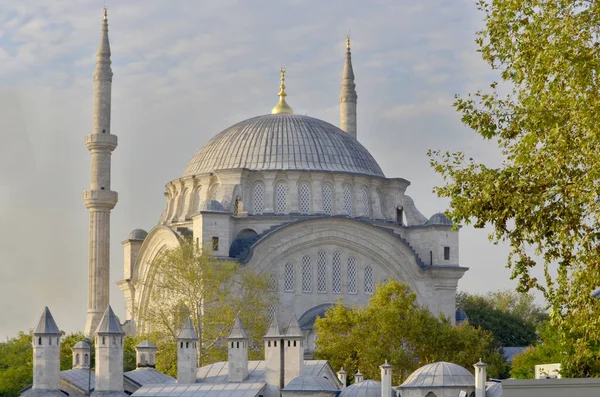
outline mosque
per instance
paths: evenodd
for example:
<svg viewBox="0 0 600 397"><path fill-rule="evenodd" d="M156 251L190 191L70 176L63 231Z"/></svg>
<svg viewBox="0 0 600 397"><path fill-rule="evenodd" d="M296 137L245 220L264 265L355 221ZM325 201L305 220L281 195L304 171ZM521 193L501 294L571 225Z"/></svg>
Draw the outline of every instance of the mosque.
<svg viewBox="0 0 600 397"><path fill-rule="evenodd" d="M194 154L182 174L166 184L166 208L160 216L158 224L148 232L136 228L124 242L124 276L118 284L126 299L125 329L127 333L145 332L143 317L151 295L152 279L160 276L153 269L154 260L166 250L180 246L183 237L189 238L214 257L230 259L269 277L271 288L278 293L278 304L271 309L271 317L288 318L293 313L298 313L308 354L314 349L314 335L311 330L315 318L340 299L349 305L365 305L379 283L391 277L408 284L417 297L417 301L435 314L443 313L454 322L456 286L467 269L459 264L458 231L452 230L452 223L440 212L427 219L406 192L411 183L404 178L387 178L375 159L360 142L357 127L357 95L348 37L343 68L340 101L340 128L322 120L294 113L286 98L285 68L281 69L279 101L270 113L241 121L217 134ZM110 187L111 152L117 147L117 137L110 132L112 75L107 22L104 22L94 78L94 129L85 140L92 157L92 179L90 189L84 193L84 202L90 212L89 303L85 335L92 335L108 303L110 210L117 204L117 194Z"/></svg>

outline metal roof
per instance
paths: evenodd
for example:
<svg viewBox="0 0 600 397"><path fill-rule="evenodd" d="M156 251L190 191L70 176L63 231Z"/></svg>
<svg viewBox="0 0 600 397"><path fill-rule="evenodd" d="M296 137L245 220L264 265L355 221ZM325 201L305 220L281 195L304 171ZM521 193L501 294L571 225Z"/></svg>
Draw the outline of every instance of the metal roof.
<svg viewBox="0 0 600 397"><path fill-rule="evenodd" d="M145 341L142 341L134 347L137 348L152 348L157 349L157 346L155 345L151 342L147 340L143 340Z"/></svg>
<svg viewBox="0 0 600 397"><path fill-rule="evenodd" d="M399 388L421 388L459 386L470 387L474 387L475 381L473 374L463 367L454 363L444 362L437 362L420 367L411 374Z"/></svg>
<svg viewBox="0 0 600 397"><path fill-rule="evenodd" d="M229 339L248 339L246 332L243 326L239 317L236 317L228 338Z"/></svg>
<svg viewBox="0 0 600 397"><path fill-rule="evenodd" d="M448 219L444 213L440 212L433 215L429 219L425 224L426 225L445 225L452 226L453 222L449 219Z"/></svg>
<svg viewBox="0 0 600 397"><path fill-rule="evenodd" d="M242 382L240 383L216 384L194 383L196 384L170 384L150 385L144 386L137 390L132 396L157 397L186 396L184 397L254 397L263 394L263 390L266 385L264 382L255 383L249 382Z"/></svg>
<svg viewBox="0 0 600 397"><path fill-rule="evenodd" d="M95 384L95 376L92 369L91 378L89 375L90 368L79 368L75 369L72 369L59 372L61 378L82 391L87 392L88 388L88 380L89 378L90 386L91 390L94 390Z"/></svg>
<svg viewBox="0 0 600 397"><path fill-rule="evenodd" d="M327 379L321 376L300 376L291 380L287 386L282 391L307 392L330 392L337 393L339 390Z"/></svg>
<svg viewBox="0 0 600 397"><path fill-rule="evenodd" d="M177 337L177 339L198 340L198 335L191 321L191 319L189 316L186 320Z"/></svg>
<svg viewBox="0 0 600 397"><path fill-rule="evenodd" d="M90 349L90 345L84 341L79 341L71 348L74 349Z"/></svg>
<svg viewBox="0 0 600 397"><path fill-rule="evenodd" d="M287 329L285 335L287 337L303 337L302 331L301 330L295 313L293 313L289 321Z"/></svg>
<svg viewBox="0 0 600 397"><path fill-rule="evenodd" d="M228 361L214 363L197 369L197 382L206 383L228 383ZM322 376L329 373L328 369L329 363L325 360L305 360L303 368L302 376ZM248 361L248 376L244 382L265 382L265 365L264 361Z"/></svg>
<svg viewBox="0 0 600 397"><path fill-rule="evenodd" d="M227 169L274 170L304 170L344 172L384 177L382 170L369 152L355 139L330 123L307 116L292 114L269 114L242 121L222 131L197 151L186 167L183 177L207 173Z"/></svg>
<svg viewBox="0 0 600 397"><path fill-rule="evenodd" d="M339 397L381 397L381 383L377 381L371 380L364 380L364 381L356 383L344 389L340 392ZM394 392L393 388L391 392Z"/></svg>
<svg viewBox="0 0 600 397"><path fill-rule="evenodd" d="M141 229L135 229L129 234L128 239L131 240L144 240L148 234L145 230Z"/></svg>
<svg viewBox="0 0 600 397"><path fill-rule="evenodd" d="M162 373L153 368L140 368L130 371L124 373L124 376L139 386L151 384L167 384L176 382L175 378L168 375Z"/></svg>
<svg viewBox="0 0 600 397"><path fill-rule="evenodd" d="M56 324L48 308L49 307L45 307L41 317L33 333L35 335L62 335Z"/></svg>
<svg viewBox="0 0 600 397"><path fill-rule="evenodd" d="M118 319L114 313L110 305L109 305L106 310L96 330L96 333L101 334L99 333L106 334L113 334L124 335L124 331L122 329Z"/></svg>

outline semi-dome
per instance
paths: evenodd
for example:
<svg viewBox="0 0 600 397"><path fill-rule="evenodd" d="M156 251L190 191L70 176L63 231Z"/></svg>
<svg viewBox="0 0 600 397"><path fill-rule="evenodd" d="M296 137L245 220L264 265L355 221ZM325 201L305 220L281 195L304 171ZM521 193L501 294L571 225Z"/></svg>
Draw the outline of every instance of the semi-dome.
<svg viewBox="0 0 600 397"><path fill-rule="evenodd" d="M468 370L461 366L453 363L445 362L435 362L421 367L412 373L401 386L403 388L407 387L410 388L421 387L425 388L448 387L460 386L465 387L473 387L475 383L475 378Z"/></svg>
<svg viewBox="0 0 600 397"><path fill-rule="evenodd" d="M355 139L334 125L312 117L293 114L269 114L248 119L231 126L217 135L196 152L183 173L184 177L207 173L219 170L232 169L269 170L299 170L343 172L385 177L382 170L367 149Z"/></svg>

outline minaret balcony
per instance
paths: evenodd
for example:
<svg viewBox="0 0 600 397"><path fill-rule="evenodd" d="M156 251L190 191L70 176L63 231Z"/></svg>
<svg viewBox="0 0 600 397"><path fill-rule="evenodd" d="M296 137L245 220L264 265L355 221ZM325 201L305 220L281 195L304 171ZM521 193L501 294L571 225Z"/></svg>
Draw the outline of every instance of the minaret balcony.
<svg viewBox="0 0 600 397"><path fill-rule="evenodd" d="M113 151L117 147L118 141L117 136L109 133L94 133L88 134L85 138L86 147L87 147L89 151Z"/></svg>
<svg viewBox="0 0 600 397"><path fill-rule="evenodd" d="M118 200L118 196L117 192L108 190L87 190L83 192L83 200L86 208L91 209L106 209L110 210L115 206Z"/></svg>

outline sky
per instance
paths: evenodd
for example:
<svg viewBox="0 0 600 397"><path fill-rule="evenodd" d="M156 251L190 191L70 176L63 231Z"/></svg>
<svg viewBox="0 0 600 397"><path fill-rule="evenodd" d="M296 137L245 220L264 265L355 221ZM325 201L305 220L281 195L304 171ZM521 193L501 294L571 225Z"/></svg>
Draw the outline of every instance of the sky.
<svg viewBox="0 0 600 397"><path fill-rule="evenodd" d="M192 155L215 134L241 120L268 112L276 104L279 87L279 67L286 65L287 102L298 112L339 125L339 97L346 36L350 30L358 99L358 140L371 152L388 177L402 177L412 182L407 191L423 214L428 216L448 208L448 200L437 198L431 189L444 181L430 168L426 150L461 151L478 161L497 166L502 158L494 142L486 141L464 126L452 105L454 97L488 87L497 77L476 51L475 32L482 27L483 16L476 8L474 0L358 0L216 1L106 0L113 65L112 131L120 140L112 159L112 187L120 196L111 218L111 304L117 315L124 319L125 302L116 282L123 278L123 241L133 228L152 229L167 204L163 195L166 183L181 176ZM100 35L104 0L0 0L0 341L35 327L44 306L49 306L59 327L67 332L84 329L86 317L89 218L81 196L90 184L90 156L83 139L92 129L93 72ZM459 283L459 290L478 293L516 287L506 266L508 246L489 244L486 230L463 227L460 232L460 265L471 268Z"/></svg>

